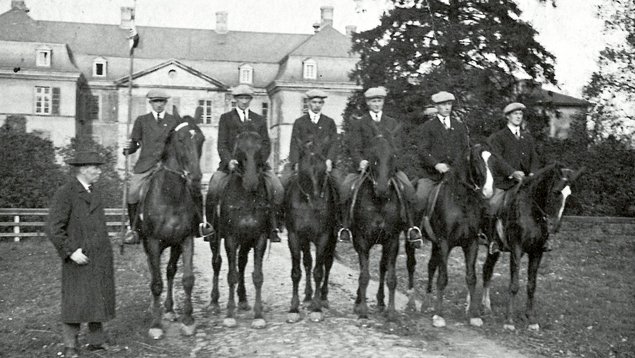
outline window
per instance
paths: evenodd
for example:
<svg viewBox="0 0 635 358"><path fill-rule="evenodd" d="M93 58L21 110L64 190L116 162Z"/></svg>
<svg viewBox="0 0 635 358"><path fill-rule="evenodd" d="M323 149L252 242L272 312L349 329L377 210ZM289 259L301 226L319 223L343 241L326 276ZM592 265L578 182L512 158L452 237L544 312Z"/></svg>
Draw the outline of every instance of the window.
<svg viewBox="0 0 635 358"><path fill-rule="evenodd" d="M86 113L88 117L86 118L93 120L98 120L99 118L100 100L100 96L98 95L88 95L86 99L86 103L87 109Z"/></svg>
<svg viewBox="0 0 635 358"><path fill-rule="evenodd" d="M231 100L231 109L235 109L236 107L236 102L235 100Z"/></svg>
<svg viewBox="0 0 635 358"><path fill-rule="evenodd" d="M50 48L46 47L41 47L36 50L36 66L41 67L50 67L51 65L51 54L52 50Z"/></svg>
<svg viewBox="0 0 635 358"><path fill-rule="evenodd" d="M98 77L105 77L107 74L107 61L103 58L98 58L94 60L93 65L93 76Z"/></svg>
<svg viewBox="0 0 635 358"><path fill-rule="evenodd" d="M35 113L37 114L52 115L59 115L60 99L60 88L56 87L40 86L35 86Z"/></svg>
<svg viewBox="0 0 635 358"><path fill-rule="evenodd" d="M303 78L306 79L316 79L317 77L317 66L315 61L311 59L309 59L304 61L303 66Z"/></svg>
<svg viewBox="0 0 635 358"><path fill-rule="evenodd" d="M302 114L306 114L307 113L309 108L308 107L308 100L307 98L303 98L302 103Z"/></svg>
<svg viewBox="0 0 635 358"><path fill-rule="evenodd" d="M268 115L269 104L267 102L263 102L262 105L262 116L266 119Z"/></svg>
<svg viewBox="0 0 635 358"><path fill-rule="evenodd" d="M207 124L212 124L212 100L206 99L204 100L199 100L198 104L201 109L201 119L202 123Z"/></svg>
<svg viewBox="0 0 635 358"><path fill-rule="evenodd" d="M252 84L253 82L253 69L254 68L249 65L243 65L239 67L239 82L243 84Z"/></svg>

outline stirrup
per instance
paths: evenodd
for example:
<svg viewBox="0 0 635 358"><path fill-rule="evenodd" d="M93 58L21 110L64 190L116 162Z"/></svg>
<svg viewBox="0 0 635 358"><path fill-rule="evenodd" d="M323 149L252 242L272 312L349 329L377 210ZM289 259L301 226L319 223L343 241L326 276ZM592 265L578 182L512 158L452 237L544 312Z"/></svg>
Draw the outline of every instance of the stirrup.
<svg viewBox="0 0 635 358"><path fill-rule="evenodd" d="M352 233L350 229L346 227L343 227L338 230L337 237L338 242L351 242L353 237ZM348 234L349 240L346 240L342 239L342 233L346 231Z"/></svg>
<svg viewBox="0 0 635 358"><path fill-rule="evenodd" d="M407 231L406 238L408 243L412 244L415 248L421 248L423 245L422 233L420 229L416 226L411 226ZM413 239L412 236L413 232L416 238Z"/></svg>
<svg viewBox="0 0 635 358"><path fill-rule="evenodd" d="M497 242L493 241L489 243L488 248L488 252L490 255L497 254L501 252L500 247Z"/></svg>
<svg viewBox="0 0 635 358"><path fill-rule="evenodd" d="M199 235L199 237L205 238L215 233L215 231L211 224L207 222L203 222L205 223L199 223L198 229Z"/></svg>

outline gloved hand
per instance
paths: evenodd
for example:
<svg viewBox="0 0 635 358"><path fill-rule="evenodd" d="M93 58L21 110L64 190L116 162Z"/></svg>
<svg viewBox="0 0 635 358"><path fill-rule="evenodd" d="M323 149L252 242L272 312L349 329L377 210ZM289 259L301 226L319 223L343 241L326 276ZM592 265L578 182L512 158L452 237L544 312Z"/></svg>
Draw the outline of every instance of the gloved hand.
<svg viewBox="0 0 635 358"><path fill-rule="evenodd" d="M79 248L73 252L70 257L70 259L79 265L84 265L88 263L89 261L88 257L83 253L81 248Z"/></svg>
<svg viewBox="0 0 635 358"><path fill-rule="evenodd" d="M233 171L236 167L238 165L238 161L234 159L231 159L228 166L230 171Z"/></svg>
<svg viewBox="0 0 635 358"><path fill-rule="evenodd" d="M361 159L359 166L359 170L363 172L364 171L367 169L369 163L368 160L364 160L366 159L362 160Z"/></svg>
<svg viewBox="0 0 635 358"><path fill-rule="evenodd" d="M327 159L325 163L326 165L326 172L329 173L331 172L333 168L332 165L332 160L328 159Z"/></svg>
<svg viewBox="0 0 635 358"><path fill-rule="evenodd" d="M435 165L435 169L440 173L445 173L450 170L450 166L444 163L438 163Z"/></svg>

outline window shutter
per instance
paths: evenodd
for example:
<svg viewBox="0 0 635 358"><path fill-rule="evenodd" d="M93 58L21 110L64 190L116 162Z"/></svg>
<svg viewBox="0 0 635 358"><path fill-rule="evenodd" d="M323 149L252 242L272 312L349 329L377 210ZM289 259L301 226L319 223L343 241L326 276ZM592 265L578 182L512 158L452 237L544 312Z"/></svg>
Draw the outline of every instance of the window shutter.
<svg viewBox="0 0 635 358"><path fill-rule="evenodd" d="M61 91L60 93L60 87L53 87L52 90L52 110L51 114L56 115L60 115Z"/></svg>

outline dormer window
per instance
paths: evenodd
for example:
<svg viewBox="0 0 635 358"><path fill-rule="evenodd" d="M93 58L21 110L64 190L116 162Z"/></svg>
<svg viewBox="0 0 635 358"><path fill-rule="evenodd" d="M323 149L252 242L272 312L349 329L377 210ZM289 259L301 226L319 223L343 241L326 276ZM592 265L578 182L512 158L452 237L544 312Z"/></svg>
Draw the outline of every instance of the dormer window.
<svg viewBox="0 0 635 358"><path fill-rule="evenodd" d="M51 58L52 52L51 48L44 46L43 47L39 47L36 51L36 66L41 67L50 67L51 65Z"/></svg>
<svg viewBox="0 0 635 358"><path fill-rule="evenodd" d="M249 65L246 64L239 67L239 82L242 84L252 84L253 82L253 67Z"/></svg>
<svg viewBox="0 0 635 358"><path fill-rule="evenodd" d="M314 59L308 59L304 61L303 66L303 78L306 79L316 79L317 77L317 65Z"/></svg>
<svg viewBox="0 0 635 358"><path fill-rule="evenodd" d="M96 58L93 62L93 76L96 77L106 77L107 75L107 60L101 57L100 58Z"/></svg>

